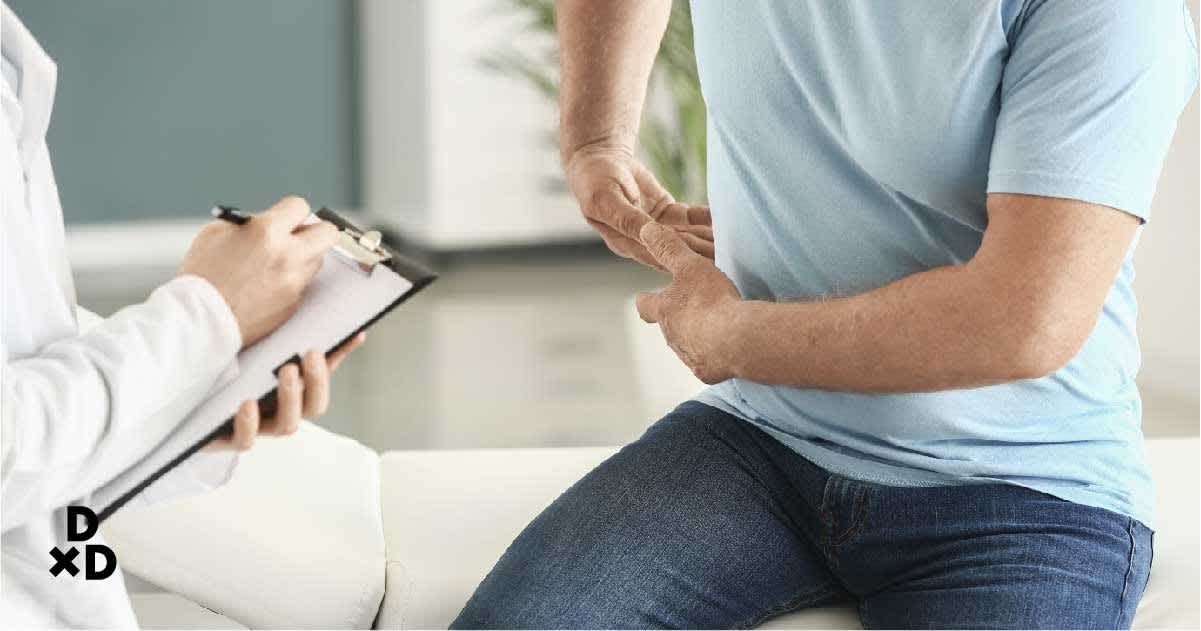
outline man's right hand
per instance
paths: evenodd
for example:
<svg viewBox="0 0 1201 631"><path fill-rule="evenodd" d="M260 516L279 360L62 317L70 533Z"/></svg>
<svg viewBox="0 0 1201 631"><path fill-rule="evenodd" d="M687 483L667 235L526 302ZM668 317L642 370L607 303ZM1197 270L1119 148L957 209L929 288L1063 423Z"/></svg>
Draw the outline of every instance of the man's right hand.
<svg viewBox="0 0 1201 631"><path fill-rule="evenodd" d="M295 312L305 288L320 268L323 255L336 242L337 230L332 224L322 221L304 225L311 211L306 201L300 197L290 196L282 199L269 209L257 215L244 226L216 220L204 227L194 240L180 268L179 275L196 275L209 281L225 299L239 324L244 346L248 346L273 331Z"/></svg>
<svg viewBox="0 0 1201 631"><path fill-rule="evenodd" d="M676 230L692 250L712 260L714 254L713 236L709 207L691 206L676 202L647 168L634 158L627 148L606 146L586 146L575 150L567 161L565 169L569 186L579 203L583 214L590 225L599 232L610 249L618 255L636 260L659 269L663 269L641 241L640 232L643 226L654 221Z"/></svg>

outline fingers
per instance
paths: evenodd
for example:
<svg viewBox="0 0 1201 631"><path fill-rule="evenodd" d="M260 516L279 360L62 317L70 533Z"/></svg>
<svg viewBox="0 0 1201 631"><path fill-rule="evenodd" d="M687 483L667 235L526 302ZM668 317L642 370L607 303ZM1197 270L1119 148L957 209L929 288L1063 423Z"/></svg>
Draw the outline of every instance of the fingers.
<svg viewBox="0 0 1201 631"><path fill-rule="evenodd" d="M299 373L299 367L294 363L289 363L280 369L278 379L276 413L270 424L269 434L286 435L293 433L297 429L302 418L302 414L304 394L304 386Z"/></svg>
<svg viewBox="0 0 1201 631"><path fill-rule="evenodd" d="M659 264L641 243L633 239L626 237L612 228L600 222L589 220L589 224L593 226L601 235L609 249L619 256L636 260L646 265L657 269L664 270L663 266Z"/></svg>
<svg viewBox="0 0 1201 631"><path fill-rule="evenodd" d="M314 418L323 415L329 406L329 369L324 354L315 350L311 350L302 357L303 399L301 414L304 418Z"/></svg>
<svg viewBox="0 0 1201 631"><path fill-rule="evenodd" d="M296 195L290 195L281 199L274 205L256 217L256 221L264 221L274 230L290 233L306 220L311 213L311 208L305 199Z"/></svg>
<svg viewBox="0 0 1201 631"><path fill-rule="evenodd" d="M342 346L327 357L326 362L330 373L336 370L347 356L366 341L366 332L360 332L349 341Z"/></svg>
<svg viewBox="0 0 1201 631"><path fill-rule="evenodd" d="M615 183L611 186L603 189L596 194L584 210L588 219L594 220L608 226L627 238L637 241L640 230L651 220L650 216L643 211L626 197L620 186Z"/></svg>
<svg viewBox="0 0 1201 631"><path fill-rule="evenodd" d="M229 441L229 447L239 451L246 451L252 447L260 425L260 416L258 402L253 400L243 401L239 407L234 417L234 427L233 434Z"/></svg>
<svg viewBox="0 0 1201 631"><path fill-rule="evenodd" d="M299 249L307 256L321 256L337 242L339 231L337 227L326 221L318 221L298 228L291 233L296 237L300 243Z"/></svg>
<svg viewBox="0 0 1201 631"><path fill-rule="evenodd" d="M659 322L661 305L659 292L640 292L637 296L636 301L636 305L639 315L644 322L651 323Z"/></svg>
<svg viewBox="0 0 1201 631"><path fill-rule="evenodd" d="M692 251L708 259L713 260L715 256L715 248L712 240L703 238L690 233L679 231L678 234L684 241Z"/></svg>
<svg viewBox="0 0 1201 631"><path fill-rule="evenodd" d="M681 203L673 202L657 208L650 214L656 221L676 227L711 227L711 214L707 206L692 206Z"/></svg>
<svg viewBox="0 0 1201 631"><path fill-rule="evenodd" d="M675 199L657 179L651 171L639 163L633 170L633 177L639 192L639 201L651 216L658 216L663 209L676 204Z"/></svg>
<svg viewBox="0 0 1201 631"><path fill-rule="evenodd" d="M670 227L678 232L691 234L711 242L715 241L713 229L709 226L689 225L672 225Z"/></svg>
<svg viewBox="0 0 1201 631"><path fill-rule="evenodd" d="M640 234L642 243L656 260L673 275L678 273L699 255L692 250L679 233L658 223L650 223L645 226Z"/></svg>

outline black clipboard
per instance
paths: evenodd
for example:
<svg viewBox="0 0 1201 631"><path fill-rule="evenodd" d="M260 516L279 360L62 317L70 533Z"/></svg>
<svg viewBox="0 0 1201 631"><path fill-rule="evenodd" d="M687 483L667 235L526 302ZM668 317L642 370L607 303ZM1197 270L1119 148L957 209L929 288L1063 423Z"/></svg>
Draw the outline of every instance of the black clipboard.
<svg viewBox="0 0 1201 631"><path fill-rule="evenodd" d="M383 244L378 233L362 230L326 207L315 212L317 218L333 223L339 230L339 245L327 255L323 265L342 265L355 267L365 280L376 274L392 274L407 282L407 288L401 289L398 280L397 296L385 296L378 309L364 314L360 321L339 334L339 339L328 348L327 355L334 352L438 278L435 273L423 265L404 256ZM103 522L149 486L196 453L212 440L233 430L233 412L213 428L192 429L191 433L199 437L185 439L182 449L173 432L162 439L143 461L120 474L113 482L121 490L96 513L98 522ZM257 398L264 417L273 414L276 398L276 388L272 385L266 393ZM292 354L285 354L271 372L273 377L285 364L297 360L305 348L296 348ZM186 425L211 399L200 404L181 425ZM238 357L258 346L260 342L240 353ZM345 276L347 283L353 283L353 276ZM175 447L173 456L170 447Z"/></svg>

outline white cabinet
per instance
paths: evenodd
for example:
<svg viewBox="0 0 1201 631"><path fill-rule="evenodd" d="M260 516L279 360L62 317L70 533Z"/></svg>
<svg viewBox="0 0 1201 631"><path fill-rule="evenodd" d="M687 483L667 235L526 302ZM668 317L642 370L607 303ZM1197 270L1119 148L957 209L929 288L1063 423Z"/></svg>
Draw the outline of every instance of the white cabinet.
<svg viewBox="0 0 1201 631"><path fill-rule="evenodd" d="M363 206L372 220L435 250L512 245L523 245L594 238L563 186L554 136L558 118L556 108L522 80L485 69L480 60L506 45L532 36L521 32L522 15L505 14L496 0L457 0L453 2L419 0L361 0L358 10Z"/></svg>

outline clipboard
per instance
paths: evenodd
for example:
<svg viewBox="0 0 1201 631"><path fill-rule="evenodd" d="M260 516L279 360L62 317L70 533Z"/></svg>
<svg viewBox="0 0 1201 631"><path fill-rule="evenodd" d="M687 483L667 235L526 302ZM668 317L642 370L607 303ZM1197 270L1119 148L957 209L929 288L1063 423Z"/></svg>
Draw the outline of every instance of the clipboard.
<svg viewBox="0 0 1201 631"><path fill-rule="evenodd" d="M338 242L325 256L320 270L306 289L298 311L276 331L238 353L236 377L218 383L186 418L157 441L142 461L121 473L104 490L105 497L112 497L96 515L101 523L141 492L220 435L232 432L234 412L243 400L257 399L264 418L274 413L278 370L288 363L299 361L300 354L312 348L326 348L329 355L434 281L437 276L426 267L403 256L384 245L378 232L364 231L325 207L315 212L316 218L330 222L339 229Z"/></svg>

